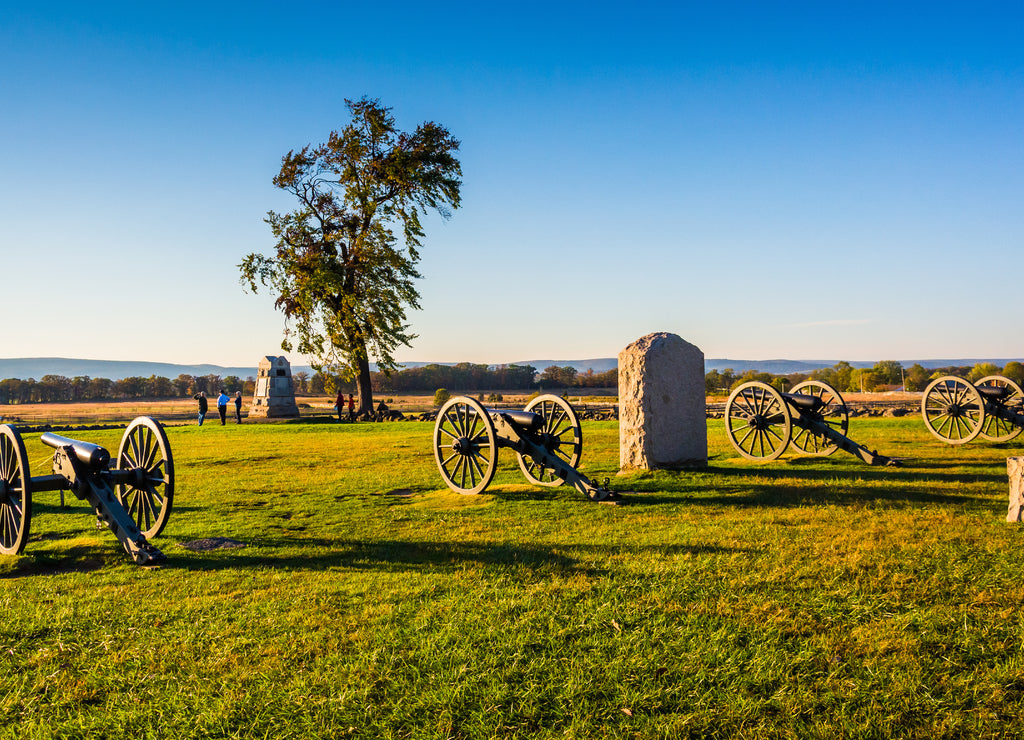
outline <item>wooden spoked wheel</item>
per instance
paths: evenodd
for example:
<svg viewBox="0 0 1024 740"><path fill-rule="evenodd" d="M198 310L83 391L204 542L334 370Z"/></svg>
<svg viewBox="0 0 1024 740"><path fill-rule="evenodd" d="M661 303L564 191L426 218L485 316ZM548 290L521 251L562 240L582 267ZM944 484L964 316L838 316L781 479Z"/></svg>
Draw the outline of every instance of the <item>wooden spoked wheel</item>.
<svg viewBox="0 0 1024 740"><path fill-rule="evenodd" d="M975 383L976 387L986 386L999 387L1008 389L1007 394L999 401L1002 405L1021 415L1024 402L1024 392L1019 384L1004 376L994 375L984 377ZM991 414L987 414L980 433L981 438L996 442L1005 442L1013 439L1024 431L1024 427L1019 426Z"/></svg>
<svg viewBox="0 0 1024 740"><path fill-rule="evenodd" d="M844 400L841 395L835 388L824 382L813 380L808 380L794 387L790 393L811 396L821 399L822 404L816 411L803 411L802 414L827 425L832 429L846 437L849 424L849 414ZM816 434L801 426L798 421L794 421L794 428L791 443L806 454L818 456L827 456L833 454L839 447L822 435Z"/></svg>
<svg viewBox="0 0 1024 740"><path fill-rule="evenodd" d="M434 433L434 454L440 473L450 489L463 494L479 494L489 485L495 474L498 450L494 425L484 409L476 400L466 397L456 397L449 400L438 413Z"/></svg>
<svg viewBox="0 0 1024 740"><path fill-rule="evenodd" d="M966 443L976 438L981 432L986 420L984 403L980 394L972 384L961 378L954 376L943 376L931 382L925 390L922 400L922 415L927 428L938 439L949 444L957 445Z"/></svg>
<svg viewBox="0 0 1024 740"><path fill-rule="evenodd" d="M577 468L582 452L582 437L580 421L573 407L564 399L558 396L548 394L539 396L531 401L523 410L540 415L544 421L539 433L543 445L572 468ZM554 487L562 484L565 480L553 470L529 458L517 453L519 466L527 480L537 485Z"/></svg>
<svg viewBox="0 0 1024 740"><path fill-rule="evenodd" d="M164 528L171 514L174 491L174 468L172 455L165 431L159 422L149 417L137 417L127 428L122 438L117 455L117 469L121 471L135 471L135 479L130 483L117 485L117 496L146 539L158 536Z"/></svg>
<svg viewBox="0 0 1024 740"><path fill-rule="evenodd" d="M781 394L774 388L764 383L754 381L741 385L733 391L726 403L725 416L726 430L729 441L739 454L747 459L763 461L773 460L782 455L790 441L792 430L792 419L787 405Z"/></svg>
<svg viewBox="0 0 1024 740"><path fill-rule="evenodd" d="M22 439L16 429L9 425L0 425L0 553L11 555L21 554L29 537L31 514L31 479L26 452Z"/></svg>

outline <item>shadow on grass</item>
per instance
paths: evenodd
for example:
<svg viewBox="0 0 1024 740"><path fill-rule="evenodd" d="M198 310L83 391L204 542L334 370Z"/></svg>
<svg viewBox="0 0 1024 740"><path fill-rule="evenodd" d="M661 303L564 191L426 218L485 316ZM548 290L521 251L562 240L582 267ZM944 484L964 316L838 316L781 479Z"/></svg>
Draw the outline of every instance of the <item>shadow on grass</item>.
<svg viewBox="0 0 1024 740"><path fill-rule="evenodd" d="M949 473L949 463L931 461L904 467L882 467L862 466L852 467L845 461L828 458L802 458L793 460L759 464L754 463L748 468L710 466L697 472L728 477L745 476L761 478L799 478L803 480L834 480L842 477L854 482L881 480L896 482L945 483L1005 482L1006 474L982 473Z"/></svg>
<svg viewBox="0 0 1024 740"><path fill-rule="evenodd" d="M309 548L310 554L293 554L277 557L263 553L250 555L243 548L188 555L185 559L177 557L180 548L165 548L169 554L168 566L193 571L203 571L244 568L282 569L286 570L369 569L400 571L427 569L433 572L463 571L467 563L521 571L532 574L553 572L574 574L595 575L602 573L603 569L565 554L562 550L580 551L606 557L622 553L652 552L664 555L687 553L697 555L739 551L739 549L714 546L680 545L642 547L623 547L588 545L570 545L553 547L476 542L422 542L410 541L350 542L319 539L259 541L261 548L281 548L294 551L298 547Z"/></svg>
<svg viewBox="0 0 1024 740"><path fill-rule="evenodd" d="M736 489L736 495L721 494L721 489L715 492L721 495L694 495L674 502L698 506L769 507L795 507L811 505L830 505L843 506L862 505L866 503L887 504L893 507L909 504L952 504L959 505L970 504L988 507L993 502L990 498L975 496L940 494L924 489L867 492L863 489L856 491L841 491L826 489L797 489L778 486L750 486ZM667 502L663 501L649 501L642 494L630 500L630 504L650 505Z"/></svg>
<svg viewBox="0 0 1024 740"><path fill-rule="evenodd" d="M123 551L102 550L86 545L73 547L57 555L48 553L42 554L26 552L16 561L10 571L0 573L0 580L33 575L59 575L71 573L85 573L98 570L106 566L108 558L112 551L115 556L123 555Z"/></svg>
<svg viewBox="0 0 1024 740"><path fill-rule="evenodd" d="M854 468L838 464L832 469L822 469L823 460L817 459L746 468L712 466L702 469L675 473L666 471L646 472L617 477L611 488L624 492L625 502L628 506L680 505L789 506L821 504L842 505L872 503L908 504L912 503L992 505L992 497L948 492L949 487L1003 484L1007 476L994 474L945 473L939 464L932 470L914 470L870 467ZM815 469L805 468L805 464L815 464Z"/></svg>
<svg viewBox="0 0 1024 740"><path fill-rule="evenodd" d="M45 514L55 514L81 516L88 520L90 526L96 517L92 506L86 502L69 495L64 506L60 505L59 500L52 503L40 502L33 493L32 507L33 517ZM172 517L188 512L203 511L204 507L192 505L181 505L175 500L172 511ZM32 525L32 532L36 531L36 526Z"/></svg>
<svg viewBox="0 0 1024 740"><path fill-rule="evenodd" d="M339 421L336 416L318 415L310 415L297 418L284 419L273 422L274 423L285 425L317 425L330 424L334 425L345 424L350 424L353 422L343 421Z"/></svg>

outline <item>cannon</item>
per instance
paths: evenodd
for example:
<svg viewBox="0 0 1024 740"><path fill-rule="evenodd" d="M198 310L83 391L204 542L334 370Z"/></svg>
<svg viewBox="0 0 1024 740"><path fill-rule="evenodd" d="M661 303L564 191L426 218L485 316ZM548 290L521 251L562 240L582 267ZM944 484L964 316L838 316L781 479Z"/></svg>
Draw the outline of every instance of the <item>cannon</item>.
<svg viewBox="0 0 1024 740"><path fill-rule="evenodd" d="M960 445L981 437L989 441L1004 442L1014 439L1024 430L1024 392L1016 382L1002 375L985 376L973 384L958 376L945 376L934 380L925 388L921 408L925 425L934 437L951 445Z"/></svg>
<svg viewBox="0 0 1024 740"><path fill-rule="evenodd" d="M844 399L834 387L819 381L810 380L799 384L788 393L781 393L770 385L755 381L742 384L733 391L726 403L725 418L727 436L733 447L745 458L760 461L774 460L781 456L790 444L809 455L828 456L841 449L874 466L899 464L895 460L868 449L847 437L849 414Z"/></svg>
<svg viewBox="0 0 1024 740"><path fill-rule="evenodd" d="M499 448L509 448L515 451L520 469L527 480L539 486L553 487L568 483L592 501L618 501L622 496L607 489L607 479L601 487L577 470L582 451L582 438L580 421L573 407L561 397L543 394L534 399L522 410L484 408L478 401L468 397L453 397L438 411L433 438L435 459L442 477L451 490L464 494L478 494L485 490L495 475Z"/></svg>
<svg viewBox="0 0 1024 740"><path fill-rule="evenodd" d="M99 445L72 439L48 432L39 437L42 443L54 449L51 475L31 477L24 444L16 427L0 424L0 554L21 554L30 534L33 492L60 491L62 505L66 489L92 505L97 517L97 527L107 526L138 565L150 565L164 562L165 556L147 540L160 534L167 522L172 508L174 484L174 465L166 435L160 423L149 417L139 417L132 421L124 432L113 467L110 452Z"/></svg>

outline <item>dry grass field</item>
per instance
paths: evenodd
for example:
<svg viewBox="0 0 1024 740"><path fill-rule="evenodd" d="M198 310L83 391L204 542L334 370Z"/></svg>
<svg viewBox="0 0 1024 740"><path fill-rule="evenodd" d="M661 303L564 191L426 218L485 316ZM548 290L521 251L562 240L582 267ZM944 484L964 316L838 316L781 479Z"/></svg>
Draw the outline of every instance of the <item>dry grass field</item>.
<svg viewBox="0 0 1024 740"><path fill-rule="evenodd" d="M190 398L171 399L73 403L22 404L0 406L0 423L8 423L20 426L114 424L124 424L139 416L151 416L170 426L195 422L197 414L196 402ZM417 413L433 408L433 394L379 394L374 397L375 404L383 399L391 409L407 413ZM296 396L302 418L334 414L334 396ZM525 406L529 397L528 393L503 393L503 403L515 407ZM251 400L250 396L244 399L242 413L245 420ZM574 404L588 397L572 395L570 399ZM212 401L207 420L217 415ZM485 398L494 391L483 391ZM476 397L482 393L472 393Z"/></svg>

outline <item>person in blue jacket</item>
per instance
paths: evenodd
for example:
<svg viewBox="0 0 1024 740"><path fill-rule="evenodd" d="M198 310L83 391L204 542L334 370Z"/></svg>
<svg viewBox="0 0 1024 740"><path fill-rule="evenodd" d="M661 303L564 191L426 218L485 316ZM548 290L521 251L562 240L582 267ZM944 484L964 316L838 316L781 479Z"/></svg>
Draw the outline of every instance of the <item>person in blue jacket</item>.
<svg viewBox="0 0 1024 740"><path fill-rule="evenodd" d="M226 424L227 406L231 398L226 393L224 389L220 389L217 404L220 420L222 426Z"/></svg>

